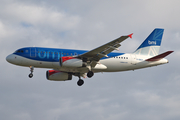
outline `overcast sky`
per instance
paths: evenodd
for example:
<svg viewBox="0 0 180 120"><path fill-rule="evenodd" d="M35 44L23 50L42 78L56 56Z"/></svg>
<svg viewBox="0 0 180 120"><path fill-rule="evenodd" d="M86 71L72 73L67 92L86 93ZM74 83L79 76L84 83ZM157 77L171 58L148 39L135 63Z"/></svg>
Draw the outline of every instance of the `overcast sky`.
<svg viewBox="0 0 180 120"><path fill-rule="evenodd" d="M180 0L110 0L106 1L102 0L53 0L49 1L45 0L0 0L0 53L1 57L0 62L0 119L3 120L79 120L180 120L180 67L179 63L180 59ZM134 33L132 39L128 39L121 44L120 52L133 52L155 28L165 28L160 53L170 50L176 51L168 56L169 64L139 70L113 73L97 73L91 79L87 78L84 85L80 87L76 84L78 78L74 76L72 81L60 82L54 82L46 80L45 74L47 69L35 69L33 79L28 78L29 68L17 66L8 63L5 59L7 55L22 47L30 47L34 46L59 48L84 49L90 50L117 38L123 35Z"/></svg>

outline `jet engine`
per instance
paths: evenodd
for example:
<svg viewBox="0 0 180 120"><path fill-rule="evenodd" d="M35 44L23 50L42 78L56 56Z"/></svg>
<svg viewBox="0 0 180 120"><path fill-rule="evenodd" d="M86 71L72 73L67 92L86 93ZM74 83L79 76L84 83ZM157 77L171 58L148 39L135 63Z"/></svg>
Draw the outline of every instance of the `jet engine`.
<svg viewBox="0 0 180 120"><path fill-rule="evenodd" d="M61 57L59 61L60 65L60 66L65 67L82 67L83 65L83 61L80 59L72 57Z"/></svg>
<svg viewBox="0 0 180 120"><path fill-rule="evenodd" d="M46 77L48 80L57 81L61 81L72 80L72 74L67 73L55 70L48 70L46 73Z"/></svg>

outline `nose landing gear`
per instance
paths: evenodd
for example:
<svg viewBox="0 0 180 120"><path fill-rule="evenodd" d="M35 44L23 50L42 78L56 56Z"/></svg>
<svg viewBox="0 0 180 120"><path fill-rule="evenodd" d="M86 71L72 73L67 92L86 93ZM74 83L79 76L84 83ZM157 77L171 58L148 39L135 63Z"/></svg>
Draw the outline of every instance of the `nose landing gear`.
<svg viewBox="0 0 180 120"><path fill-rule="evenodd" d="M29 78L32 78L33 76L33 74L31 72L29 75Z"/></svg>
<svg viewBox="0 0 180 120"><path fill-rule="evenodd" d="M32 78L33 76L34 67L32 66L30 66L30 72L32 73L29 74L29 78Z"/></svg>

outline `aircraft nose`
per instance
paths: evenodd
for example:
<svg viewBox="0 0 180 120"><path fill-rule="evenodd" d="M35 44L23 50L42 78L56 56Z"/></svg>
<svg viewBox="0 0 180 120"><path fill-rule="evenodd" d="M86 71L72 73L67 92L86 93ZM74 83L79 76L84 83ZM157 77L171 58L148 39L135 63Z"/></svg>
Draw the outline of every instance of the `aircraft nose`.
<svg viewBox="0 0 180 120"><path fill-rule="evenodd" d="M7 56L6 59L7 62L12 63L13 57L13 55L11 54Z"/></svg>

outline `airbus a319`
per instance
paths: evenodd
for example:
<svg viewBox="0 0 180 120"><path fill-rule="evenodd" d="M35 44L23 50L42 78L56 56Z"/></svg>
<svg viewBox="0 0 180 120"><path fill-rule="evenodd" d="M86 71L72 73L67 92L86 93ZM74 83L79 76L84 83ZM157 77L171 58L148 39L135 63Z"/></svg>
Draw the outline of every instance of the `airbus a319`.
<svg viewBox="0 0 180 120"><path fill-rule="evenodd" d="M119 50L120 44L122 42L128 38L132 38L132 34L126 36L122 36L108 43L89 51L83 50L63 49L36 47L27 47L16 50L15 52L7 56L6 59L8 62L19 66L29 67L30 71L29 78L33 78L33 72L34 68L42 68L53 69L51 70L47 70L46 75L47 79L53 81L61 81L72 80L72 76L76 76L80 79L77 81L77 85L80 86L84 84L84 81L80 77L86 77L90 78L93 77L94 73L103 72L116 72L132 70L155 66L168 63L168 60L164 58L168 55L174 51L169 51L159 54L159 51L161 44L164 29L155 28L152 32L136 50L132 53L127 53L111 52L115 50Z"/></svg>

